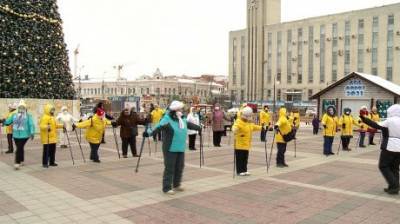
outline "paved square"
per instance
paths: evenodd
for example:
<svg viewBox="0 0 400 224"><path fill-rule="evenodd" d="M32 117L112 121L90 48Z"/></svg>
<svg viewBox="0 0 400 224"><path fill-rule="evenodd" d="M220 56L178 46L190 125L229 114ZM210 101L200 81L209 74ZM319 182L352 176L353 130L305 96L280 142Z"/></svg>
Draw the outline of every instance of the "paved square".
<svg viewBox="0 0 400 224"><path fill-rule="evenodd" d="M267 174L264 143L259 142L259 133L253 135L253 146L249 160L250 177L232 177L233 151L229 145L234 141L231 135L223 138L222 148L210 147L209 133L205 131L205 167L199 168L199 151L187 151L186 156L186 165L184 175L184 185L187 191L171 196L166 196L161 191L161 182L163 167L161 145L146 141L139 173L133 172L138 158L119 159L111 130L107 131L106 142L100 149L102 164L95 164L89 161L84 164L75 136L71 135L72 148L76 165L72 165L69 149L57 149L57 167L47 169L41 168L41 159L42 147L37 139L27 142L25 158L25 166L19 171L13 171L13 155L6 154L0 155L0 223L304 223L400 223L400 196L388 196L382 191L386 185L377 168L379 153L379 146L371 146L365 149L356 149L353 138L353 152L342 152L338 155L329 157L322 156L322 136L312 136L311 127L302 127L295 146L294 142L289 143L286 155L289 168L275 168L275 153L272 154L271 165ZM89 153L89 147L83 139L83 150L86 158ZM267 148L270 153L273 134L269 132ZM338 150L339 138L335 138L334 150ZM139 136L138 147L141 141Z"/></svg>

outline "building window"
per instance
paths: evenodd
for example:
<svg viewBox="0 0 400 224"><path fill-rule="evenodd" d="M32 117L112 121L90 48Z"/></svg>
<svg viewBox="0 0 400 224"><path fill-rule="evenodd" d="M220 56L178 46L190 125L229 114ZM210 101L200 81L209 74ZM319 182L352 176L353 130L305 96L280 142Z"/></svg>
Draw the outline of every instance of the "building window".
<svg viewBox="0 0 400 224"><path fill-rule="evenodd" d="M308 97L310 98L313 94L313 90L311 89L309 89L308 92Z"/></svg>
<svg viewBox="0 0 400 224"><path fill-rule="evenodd" d="M240 80L241 85L244 85L245 83L245 68L246 70L245 61L245 42L246 40L244 36L242 36L241 39L241 53L240 51L241 57L241 72L240 76L241 82Z"/></svg>
<svg viewBox="0 0 400 224"><path fill-rule="evenodd" d="M293 42L292 35L292 30L288 30L287 33L287 83L290 84L292 83L292 40Z"/></svg>
<svg viewBox="0 0 400 224"><path fill-rule="evenodd" d="M268 49L267 66L267 83L269 83L270 85L272 78L271 62L272 60L272 33L268 33Z"/></svg>
<svg viewBox="0 0 400 224"><path fill-rule="evenodd" d="M244 90L241 90L240 97L240 101L244 101L244 94L245 96Z"/></svg>
<svg viewBox="0 0 400 224"><path fill-rule="evenodd" d="M363 72L364 70L364 21L365 20L362 19L358 20L358 45L357 64L357 71L359 72Z"/></svg>
<svg viewBox="0 0 400 224"><path fill-rule="evenodd" d="M325 25L321 25L320 28L320 83L324 83L325 81L325 35L326 37L325 30Z"/></svg>
<svg viewBox="0 0 400 224"><path fill-rule="evenodd" d="M308 52L309 50L308 59L308 83L313 83L314 77L313 78L314 66L314 43L313 45L314 37L314 29L311 25L308 29Z"/></svg>
<svg viewBox="0 0 400 224"><path fill-rule="evenodd" d="M332 26L332 79L331 77L332 82L338 81L337 80L337 70L338 52L338 24L336 23L335 22Z"/></svg>
<svg viewBox="0 0 400 224"><path fill-rule="evenodd" d="M237 59L237 42L235 37L233 40L233 47L232 51L233 53L232 74L232 85L236 85L236 81L237 77L236 76L237 62L236 57Z"/></svg>
<svg viewBox="0 0 400 224"><path fill-rule="evenodd" d="M389 15L388 18L388 22L387 41L387 49L386 68L386 79L390 81L394 80L393 79L393 48L394 28L394 15Z"/></svg>
<svg viewBox="0 0 400 224"><path fill-rule="evenodd" d="M297 60L297 83L300 84L302 83L303 63L303 30L304 29L300 28L298 30L297 41L298 39Z"/></svg>
<svg viewBox="0 0 400 224"><path fill-rule="evenodd" d="M277 34L277 76L276 81L280 82L281 80L281 68L282 52L282 33L280 30Z"/></svg>
<svg viewBox="0 0 400 224"><path fill-rule="evenodd" d="M350 49L351 31L351 25L350 21L345 21L345 42L344 55L345 59L344 70L345 75L346 75L350 73Z"/></svg>
<svg viewBox="0 0 400 224"><path fill-rule="evenodd" d="M269 88L267 91L267 98L271 98L271 92L272 92Z"/></svg>
<svg viewBox="0 0 400 224"><path fill-rule="evenodd" d="M373 75L377 75L378 59L378 54L379 36L379 18L377 17L373 17L373 22L372 41L372 50L371 48L372 55L371 60L372 58L372 73Z"/></svg>
<svg viewBox="0 0 400 224"><path fill-rule="evenodd" d="M276 97L277 101L281 101L281 89L279 89L278 88Z"/></svg>

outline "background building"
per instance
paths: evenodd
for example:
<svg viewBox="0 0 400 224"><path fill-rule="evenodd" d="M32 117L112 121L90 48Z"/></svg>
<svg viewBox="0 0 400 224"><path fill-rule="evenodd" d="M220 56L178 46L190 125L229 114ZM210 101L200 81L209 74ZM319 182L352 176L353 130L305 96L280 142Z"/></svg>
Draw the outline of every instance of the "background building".
<svg viewBox="0 0 400 224"><path fill-rule="evenodd" d="M400 4L395 4L374 8L317 17L296 21L281 23L281 0L247 0L247 29L230 32L229 55L229 88L230 94L236 102L243 101L273 101L275 94L278 101L305 102L312 95L348 74L355 71L373 74L396 83L400 83L399 69L400 55Z"/></svg>
<svg viewBox="0 0 400 224"><path fill-rule="evenodd" d="M199 77L179 76L165 76L158 70L152 75L145 75L135 80L129 80L122 78L116 79L94 80L87 77L83 80L75 80L75 85L76 91L81 93L81 98L85 99L102 100L106 99L111 100L120 101L120 99L132 99L139 100L143 103L156 103L162 106L168 105L171 101L176 99L184 101L188 103L210 103L223 99L227 91L227 81L226 77L222 76L204 75Z"/></svg>

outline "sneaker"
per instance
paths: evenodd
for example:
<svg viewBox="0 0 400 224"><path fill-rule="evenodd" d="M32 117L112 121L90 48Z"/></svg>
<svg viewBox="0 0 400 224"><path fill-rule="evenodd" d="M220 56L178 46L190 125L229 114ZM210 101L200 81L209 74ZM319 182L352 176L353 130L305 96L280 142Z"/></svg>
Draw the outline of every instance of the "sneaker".
<svg viewBox="0 0 400 224"><path fill-rule="evenodd" d="M128 158L128 156L127 155L123 155L123 158Z"/></svg>
<svg viewBox="0 0 400 224"><path fill-rule="evenodd" d="M12 154L14 152L12 151L7 151L4 153L8 154Z"/></svg>
<svg viewBox="0 0 400 224"><path fill-rule="evenodd" d="M20 164L14 164L14 168L15 170L19 170L20 168Z"/></svg>
<svg viewBox="0 0 400 224"><path fill-rule="evenodd" d="M371 143L368 145L377 145L375 143Z"/></svg>
<svg viewBox="0 0 400 224"><path fill-rule="evenodd" d="M246 172L241 172L243 173L239 173L239 176L246 176Z"/></svg>
<svg viewBox="0 0 400 224"><path fill-rule="evenodd" d="M134 155L132 156L134 157L138 157L140 156L136 154Z"/></svg>
<svg viewBox="0 0 400 224"><path fill-rule="evenodd" d="M164 192L164 194L171 195L175 195L175 191L174 190L170 190L166 192Z"/></svg>
<svg viewBox="0 0 400 224"><path fill-rule="evenodd" d="M67 148L67 145L61 145L60 148Z"/></svg>
<svg viewBox="0 0 400 224"><path fill-rule="evenodd" d="M329 155L335 155L335 153L331 152L330 151Z"/></svg>
<svg viewBox="0 0 400 224"><path fill-rule="evenodd" d="M54 163L49 165L50 166L51 166L55 167L59 165L55 163Z"/></svg>
<svg viewBox="0 0 400 224"><path fill-rule="evenodd" d="M276 166L279 168L283 168L286 167L282 164L277 164Z"/></svg>
<svg viewBox="0 0 400 224"><path fill-rule="evenodd" d="M94 163L101 163L101 162L98 158L97 160L93 160Z"/></svg>
<svg viewBox="0 0 400 224"><path fill-rule="evenodd" d="M245 172L246 177L247 176L250 176L252 174L249 172Z"/></svg>
<svg viewBox="0 0 400 224"><path fill-rule="evenodd" d="M289 167L289 165L287 165L286 163L282 165L285 167Z"/></svg>
<svg viewBox="0 0 400 224"><path fill-rule="evenodd" d="M387 191L385 191L386 193L391 195L395 195L399 194L399 188L394 188L396 189L387 189Z"/></svg>
<svg viewBox="0 0 400 224"><path fill-rule="evenodd" d="M174 188L173 191L175 191L182 192L186 190L182 187L181 186Z"/></svg>
<svg viewBox="0 0 400 224"><path fill-rule="evenodd" d="M48 168L50 167L46 164L43 164L42 167L44 168Z"/></svg>

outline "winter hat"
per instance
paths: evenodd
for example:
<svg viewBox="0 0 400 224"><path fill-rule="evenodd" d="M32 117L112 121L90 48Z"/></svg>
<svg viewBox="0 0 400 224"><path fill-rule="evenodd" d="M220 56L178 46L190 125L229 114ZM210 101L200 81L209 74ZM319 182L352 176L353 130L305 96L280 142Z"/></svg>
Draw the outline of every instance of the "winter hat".
<svg viewBox="0 0 400 224"><path fill-rule="evenodd" d="M176 111L182 109L183 109L184 105L182 102L178 101L174 101L170 104L169 109L172 111Z"/></svg>
<svg viewBox="0 0 400 224"><path fill-rule="evenodd" d="M395 104L393 105L390 107L389 107L387 111L388 117L400 117L400 106L399 104Z"/></svg>
<svg viewBox="0 0 400 224"><path fill-rule="evenodd" d="M344 108L344 113L351 113L351 109L349 108Z"/></svg>
<svg viewBox="0 0 400 224"><path fill-rule="evenodd" d="M102 117L104 116L105 112L105 111L100 108L98 108L96 112L97 116Z"/></svg>
<svg viewBox="0 0 400 224"><path fill-rule="evenodd" d="M8 106L9 109L16 109L17 105L14 103L10 103Z"/></svg>
<svg viewBox="0 0 400 224"><path fill-rule="evenodd" d="M62 111L67 111L69 109L65 106L62 106L61 111L64 112Z"/></svg>
<svg viewBox="0 0 400 224"><path fill-rule="evenodd" d="M18 107L22 107L27 108L27 106L24 100L20 100L18 106Z"/></svg>
<svg viewBox="0 0 400 224"><path fill-rule="evenodd" d="M246 106L246 107L242 109L242 112L241 117L247 119L251 117L253 113L253 109L250 107Z"/></svg>
<svg viewBox="0 0 400 224"><path fill-rule="evenodd" d="M366 106L362 106L360 109L360 114L361 116L365 116L368 115L368 110Z"/></svg>

